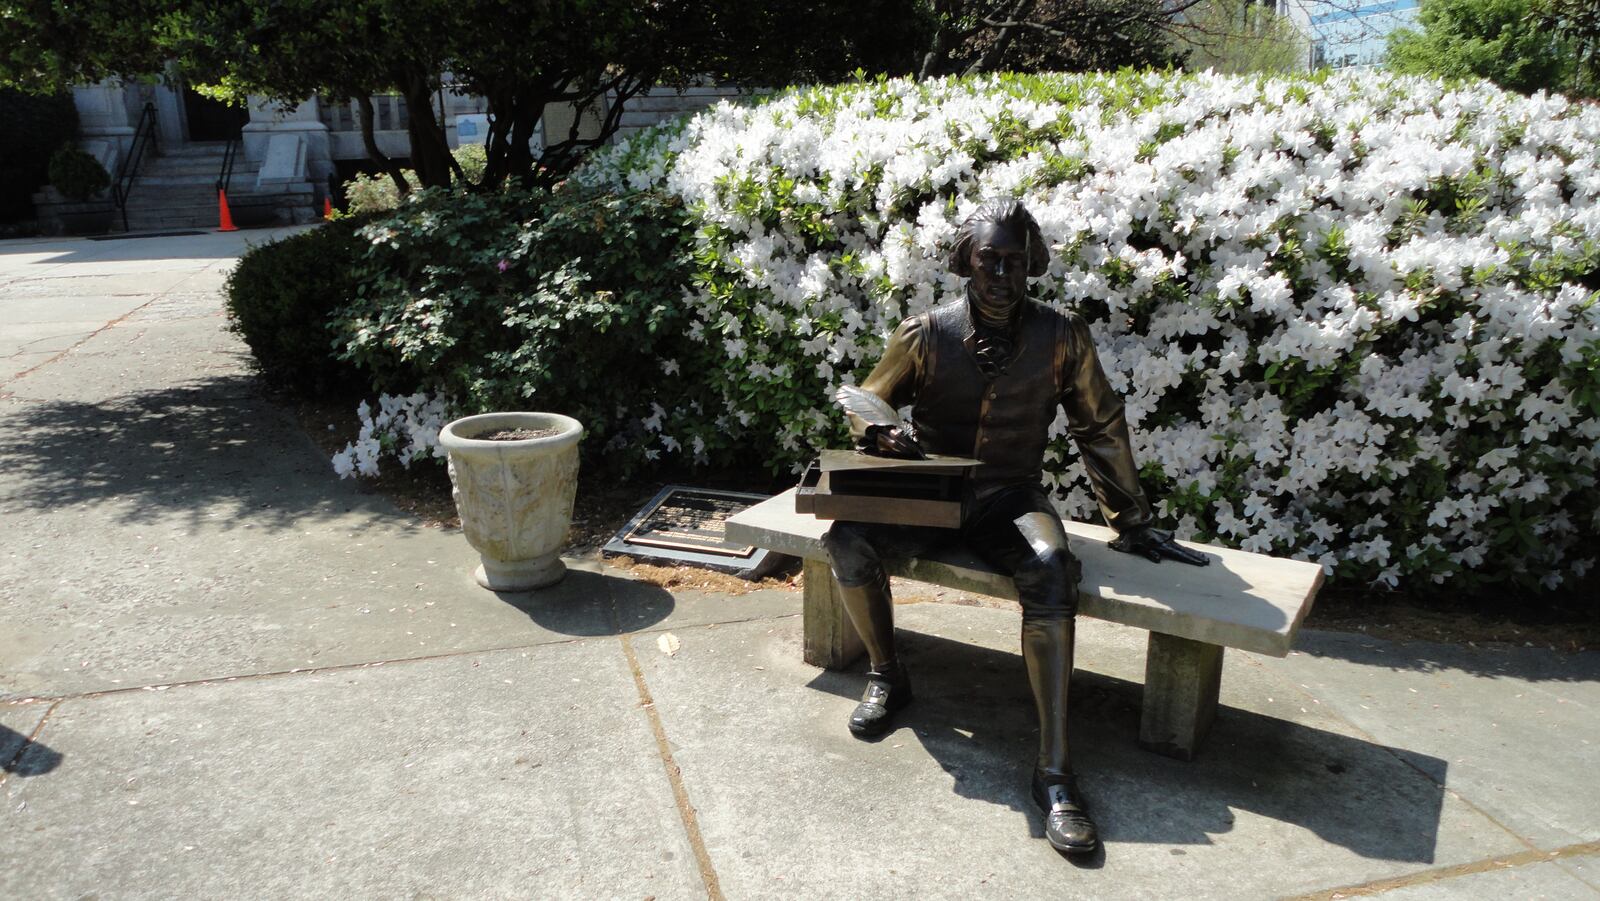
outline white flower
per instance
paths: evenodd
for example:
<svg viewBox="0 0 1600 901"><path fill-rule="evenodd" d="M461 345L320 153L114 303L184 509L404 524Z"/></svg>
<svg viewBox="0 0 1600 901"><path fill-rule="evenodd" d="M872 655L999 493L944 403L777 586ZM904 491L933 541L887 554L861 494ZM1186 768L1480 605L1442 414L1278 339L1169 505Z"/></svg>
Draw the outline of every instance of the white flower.
<svg viewBox="0 0 1600 901"><path fill-rule="evenodd" d="M355 471L354 454L352 449L348 446L345 450L334 455L332 459L332 464L335 471L341 479L352 477Z"/></svg>
<svg viewBox="0 0 1600 901"><path fill-rule="evenodd" d="M418 393L406 396L381 395L378 401L379 414L374 418L370 403L362 401L357 412L362 423L357 440L332 457L331 463L340 478L379 475L381 458L388 453L406 467L416 460L429 457L443 460L446 454L438 438L449 417L450 403L442 398L434 398ZM391 449L385 452L385 438Z"/></svg>
<svg viewBox="0 0 1600 901"><path fill-rule="evenodd" d="M1576 270L1600 230L1600 110L1547 95L1524 98L1479 82L1455 86L1379 72L1345 72L1317 81L1197 75L1039 76L1022 88L992 77L803 89L752 107L726 104L599 152L574 178L587 184L668 190L695 212L716 285L685 289L690 334L717 372L724 410L651 414L657 429L685 435L710 428L773 448L779 464L836 438L837 417L814 410L778 417L757 410L802 410L862 376L899 320L961 296L963 281L945 271L942 258L957 224L991 193L1021 192L1052 250L1049 271L1032 283L1035 298L1087 313L1108 381L1123 395L1139 462L1156 466L1189 500L1166 511L1216 540L1301 556L1383 586L1481 567L1576 574L1583 536L1559 511L1594 502L1600 420L1569 397L1600 336L1600 307L1579 279L1554 286L1530 272ZM1096 508L1059 415L1046 458L1064 513L1092 517ZM1533 514L1546 557L1523 560L1488 523L1513 502ZM1437 206L1439 189L1469 190L1484 183L1475 216L1453 218ZM1042 177L1063 160L1083 169L1082 177ZM797 207L761 193L789 183ZM820 241L802 226L825 220L834 237ZM782 395L789 379L816 397ZM1137 107L1106 98L1133 93Z"/></svg>

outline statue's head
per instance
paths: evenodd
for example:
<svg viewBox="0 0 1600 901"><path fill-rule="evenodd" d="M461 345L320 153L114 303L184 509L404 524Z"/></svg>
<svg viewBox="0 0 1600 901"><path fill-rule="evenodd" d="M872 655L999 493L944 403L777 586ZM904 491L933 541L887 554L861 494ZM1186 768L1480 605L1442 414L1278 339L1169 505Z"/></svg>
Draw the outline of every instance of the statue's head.
<svg viewBox="0 0 1600 901"><path fill-rule="evenodd" d="M1020 201L1012 198L987 201L965 220L958 230L949 258L950 269L957 275L970 278L969 291L986 317L995 320L1007 319L1025 297L1028 278L1043 275L1048 266L1049 254L1038 224Z"/></svg>

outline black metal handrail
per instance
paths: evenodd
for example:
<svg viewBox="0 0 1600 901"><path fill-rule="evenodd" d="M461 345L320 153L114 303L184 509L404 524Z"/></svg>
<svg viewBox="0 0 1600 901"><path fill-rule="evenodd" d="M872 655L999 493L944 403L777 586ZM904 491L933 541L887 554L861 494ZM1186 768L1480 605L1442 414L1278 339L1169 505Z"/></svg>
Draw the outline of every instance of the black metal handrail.
<svg viewBox="0 0 1600 901"><path fill-rule="evenodd" d="M237 149L241 140L241 136L234 136L228 140L225 148L224 155L216 185L218 191L223 192L228 189L232 176L237 154Z"/></svg>
<svg viewBox="0 0 1600 901"><path fill-rule="evenodd" d="M141 164L146 149L156 144L156 110L153 103L145 103L128 153L121 162L113 189L113 199L121 213L124 232L128 231L127 201Z"/></svg>

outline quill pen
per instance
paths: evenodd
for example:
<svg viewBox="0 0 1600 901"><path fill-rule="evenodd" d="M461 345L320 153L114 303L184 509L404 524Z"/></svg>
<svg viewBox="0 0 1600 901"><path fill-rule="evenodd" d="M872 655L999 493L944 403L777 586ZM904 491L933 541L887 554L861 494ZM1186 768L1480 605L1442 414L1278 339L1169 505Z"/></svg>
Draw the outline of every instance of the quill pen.
<svg viewBox="0 0 1600 901"><path fill-rule="evenodd" d="M835 399L846 411L859 417L870 425L876 425L888 427L905 427L896 410L876 395L857 387L845 385L839 388L835 395Z"/></svg>
<svg viewBox="0 0 1600 901"><path fill-rule="evenodd" d="M900 418L895 409L875 394L856 387L847 385L839 388L835 395L835 401L848 412L860 418L870 426L899 429L908 448L907 453L914 451L917 457L925 459L927 454L917 445L913 429Z"/></svg>

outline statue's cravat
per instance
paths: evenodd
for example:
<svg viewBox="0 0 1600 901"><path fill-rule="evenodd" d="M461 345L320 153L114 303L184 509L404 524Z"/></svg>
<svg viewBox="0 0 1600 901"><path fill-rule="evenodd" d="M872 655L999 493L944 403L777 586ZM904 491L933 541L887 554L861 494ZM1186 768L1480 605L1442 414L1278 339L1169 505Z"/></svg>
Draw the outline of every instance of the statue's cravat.
<svg viewBox="0 0 1600 901"><path fill-rule="evenodd" d="M975 324L974 352L980 371L988 378L994 378L1004 373L1013 355L1014 345L1010 329L993 328L978 320Z"/></svg>

